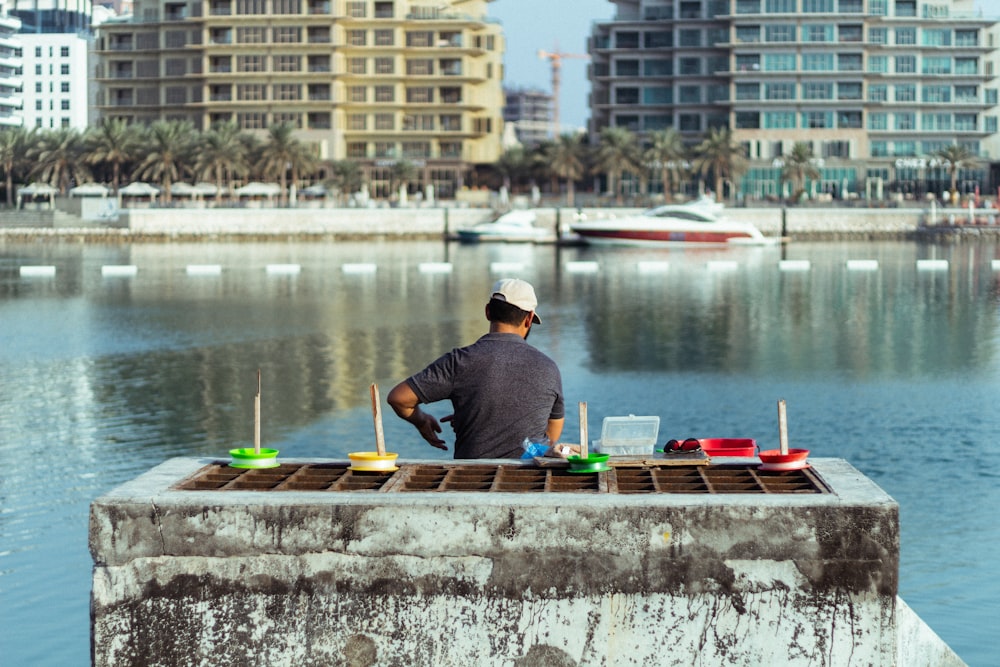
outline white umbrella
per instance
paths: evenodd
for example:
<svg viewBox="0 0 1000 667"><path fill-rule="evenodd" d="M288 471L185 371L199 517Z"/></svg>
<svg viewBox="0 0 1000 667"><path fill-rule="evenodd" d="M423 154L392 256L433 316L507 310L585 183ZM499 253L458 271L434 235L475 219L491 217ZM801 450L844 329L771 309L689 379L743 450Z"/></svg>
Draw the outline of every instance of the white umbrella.
<svg viewBox="0 0 1000 667"><path fill-rule="evenodd" d="M48 184L36 182L23 187L18 190L18 194L25 196L43 196L50 197L58 193L58 189Z"/></svg>
<svg viewBox="0 0 1000 667"><path fill-rule="evenodd" d="M96 183L86 183L70 189L69 194L72 196L78 196L82 197L91 196L96 196L105 197L110 193L110 189L103 185Z"/></svg>
<svg viewBox="0 0 1000 667"><path fill-rule="evenodd" d="M260 196L273 197L278 195L281 191L280 185L273 183L252 182L234 191L237 196Z"/></svg>
<svg viewBox="0 0 1000 667"><path fill-rule="evenodd" d="M215 184L204 182L198 182L193 187L195 193L202 196L213 196L217 193L219 189Z"/></svg>
<svg viewBox="0 0 1000 667"><path fill-rule="evenodd" d="M193 196L197 194L196 190L194 186L185 182L172 183L171 190L171 194L179 196Z"/></svg>
<svg viewBox="0 0 1000 667"><path fill-rule="evenodd" d="M154 197L159 193L159 189L149 183L141 182L132 182L119 190L119 194L127 196L145 196Z"/></svg>

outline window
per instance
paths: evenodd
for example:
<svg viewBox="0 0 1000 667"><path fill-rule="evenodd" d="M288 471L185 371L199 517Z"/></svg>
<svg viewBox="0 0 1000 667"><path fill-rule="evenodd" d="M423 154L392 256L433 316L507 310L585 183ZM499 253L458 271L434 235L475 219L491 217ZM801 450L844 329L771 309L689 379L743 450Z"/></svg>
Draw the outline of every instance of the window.
<svg viewBox="0 0 1000 667"><path fill-rule="evenodd" d="M940 47L951 46L952 31L949 29L937 29L925 28L922 32L922 41L924 46Z"/></svg>
<svg viewBox="0 0 1000 667"><path fill-rule="evenodd" d="M402 154L404 158L427 158L431 157L430 142L402 142Z"/></svg>
<svg viewBox="0 0 1000 667"><path fill-rule="evenodd" d="M373 36L375 46L390 46L394 45L394 31L391 29L376 29Z"/></svg>
<svg viewBox="0 0 1000 667"><path fill-rule="evenodd" d="M262 84L239 84L237 87L237 101L262 101L266 99L266 87Z"/></svg>
<svg viewBox="0 0 1000 667"><path fill-rule="evenodd" d="M838 9L840 14L853 13L862 13L863 9L862 0L839 0L839 4Z"/></svg>
<svg viewBox="0 0 1000 667"><path fill-rule="evenodd" d="M367 58L348 58L348 70L349 74L362 75L366 73Z"/></svg>
<svg viewBox="0 0 1000 667"><path fill-rule="evenodd" d="M765 55L764 67L765 71L771 72L782 71L796 71L796 55L793 53L775 53Z"/></svg>
<svg viewBox="0 0 1000 667"><path fill-rule="evenodd" d="M897 112L895 115L895 129L904 131L916 129L916 124L915 113L909 112Z"/></svg>
<svg viewBox="0 0 1000 667"><path fill-rule="evenodd" d="M374 18L383 18L390 19L394 17L393 2L389 1L376 1L374 5Z"/></svg>
<svg viewBox="0 0 1000 667"><path fill-rule="evenodd" d="M868 4L869 8L868 12L870 16L888 16L887 5L887 0L869 0Z"/></svg>
<svg viewBox="0 0 1000 667"><path fill-rule="evenodd" d="M976 85L956 85L954 88L954 98L956 102L965 103L974 103L978 101L978 90Z"/></svg>
<svg viewBox="0 0 1000 667"><path fill-rule="evenodd" d="M923 59L923 74L950 74L952 62L950 57L942 56L925 56Z"/></svg>
<svg viewBox="0 0 1000 667"><path fill-rule="evenodd" d="M777 42L794 42L796 39L796 26L792 24L777 24L773 25L769 25L765 27L765 40L770 43Z"/></svg>
<svg viewBox="0 0 1000 667"><path fill-rule="evenodd" d="M803 71L833 71L834 67L834 55L830 53L805 53L803 56Z"/></svg>
<svg viewBox="0 0 1000 667"><path fill-rule="evenodd" d="M916 101L916 88L915 84L897 84L895 87L895 102L912 102Z"/></svg>
<svg viewBox="0 0 1000 667"><path fill-rule="evenodd" d="M264 58L260 55L251 55L241 55L237 56L237 72L261 72L265 71L264 64Z"/></svg>
<svg viewBox="0 0 1000 667"><path fill-rule="evenodd" d="M837 115L837 128L854 129L860 129L862 126L862 112L859 110L849 111L840 111Z"/></svg>
<svg viewBox="0 0 1000 667"><path fill-rule="evenodd" d="M976 114L972 114L956 113L954 118L955 122L955 130L960 132L977 131L977 118Z"/></svg>
<svg viewBox="0 0 1000 667"><path fill-rule="evenodd" d="M60 83L60 92L65 93L70 93L70 82L65 81Z"/></svg>
<svg viewBox="0 0 1000 667"><path fill-rule="evenodd" d="M664 105L673 103L672 88L668 86L652 86L643 88L643 105Z"/></svg>
<svg viewBox="0 0 1000 667"><path fill-rule="evenodd" d="M390 57L378 57L374 59L375 73L383 75L388 74L394 74L394 58Z"/></svg>
<svg viewBox="0 0 1000 667"><path fill-rule="evenodd" d="M460 114L443 114L439 116L441 130L448 132L457 132L461 131L461 118Z"/></svg>
<svg viewBox="0 0 1000 667"><path fill-rule="evenodd" d="M615 89L615 103L621 105L631 105L639 103L639 89L632 87L625 87Z"/></svg>
<svg viewBox="0 0 1000 667"><path fill-rule="evenodd" d="M277 14L292 15L302 13L301 2L300 0L272 0L273 13Z"/></svg>
<svg viewBox="0 0 1000 667"><path fill-rule="evenodd" d="M639 75L639 60L630 59L628 60L619 60L615 61L615 75L619 77L634 77Z"/></svg>
<svg viewBox="0 0 1000 667"><path fill-rule="evenodd" d="M884 141L872 141L870 144L870 151L871 157L888 157L888 152L887 143Z"/></svg>
<svg viewBox="0 0 1000 667"><path fill-rule="evenodd" d="M821 152L822 157L827 158L831 157L846 158L850 158L850 142L846 141L838 141L836 140L823 142Z"/></svg>
<svg viewBox="0 0 1000 667"><path fill-rule="evenodd" d="M434 114L407 114L403 116L403 122L402 127L403 131L434 131Z"/></svg>
<svg viewBox="0 0 1000 667"><path fill-rule="evenodd" d="M895 34L896 37L895 42L897 46L902 45L916 45L916 28L912 27L901 27L896 29Z"/></svg>
<svg viewBox="0 0 1000 667"><path fill-rule="evenodd" d="M696 114L680 114L679 119L679 129L683 132L700 132L702 129L701 117Z"/></svg>
<svg viewBox="0 0 1000 667"><path fill-rule="evenodd" d="M886 102L888 98L887 91L887 86L884 84L870 84L868 91L868 101L875 103L882 103Z"/></svg>
<svg viewBox="0 0 1000 667"><path fill-rule="evenodd" d="M350 86L348 89L348 99L352 102L367 102L367 90L365 86Z"/></svg>
<svg viewBox="0 0 1000 667"><path fill-rule="evenodd" d="M376 130L388 130L390 131L395 129L395 115L391 113L376 113L374 119L374 125Z"/></svg>
<svg viewBox="0 0 1000 667"><path fill-rule="evenodd" d="M648 59L643 61L643 75L652 77L659 76L669 76L673 74L672 59Z"/></svg>
<svg viewBox="0 0 1000 667"><path fill-rule="evenodd" d="M978 75L978 61L974 58L955 58L955 74L960 75Z"/></svg>
<svg viewBox="0 0 1000 667"><path fill-rule="evenodd" d="M760 41L760 26L756 25L751 25L747 26L736 26L736 42L741 43L756 43Z"/></svg>
<svg viewBox="0 0 1000 667"><path fill-rule="evenodd" d="M765 5L765 12L769 14L781 13L788 14L793 14L797 12L796 0L766 0Z"/></svg>
<svg viewBox="0 0 1000 667"><path fill-rule="evenodd" d="M955 29L955 45L961 47L974 47L979 45L979 34L977 30L973 30Z"/></svg>
<svg viewBox="0 0 1000 667"><path fill-rule="evenodd" d="M68 46L64 46L60 47L60 56L63 58L68 58L70 55L70 50Z"/></svg>
<svg viewBox="0 0 1000 667"><path fill-rule="evenodd" d="M861 24L851 24L849 25L842 25L838 26L838 40L841 42L863 42L863 30Z"/></svg>
<svg viewBox="0 0 1000 667"><path fill-rule="evenodd" d="M679 59L679 74L690 76L698 75L702 73L702 59L698 57L688 58L684 57Z"/></svg>
<svg viewBox="0 0 1000 667"><path fill-rule="evenodd" d="M736 5L736 14L760 14L760 4L761 0L737 0Z"/></svg>
<svg viewBox="0 0 1000 667"><path fill-rule="evenodd" d="M309 112L307 116L308 127L314 129L331 129L332 125L331 119L329 113L315 112Z"/></svg>
<svg viewBox="0 0 1000 667"><path fill-rule="evenodd" d="M406 64L406 74L409 76L427 76L433 74L434 64L433 59L407 59Z"/></svg>
<svg viewBox="0 0 1000 667"><path fill-rule="evenodd" d="M842 53L837 55L837 71L854 71L858 72L862 71L863 63L863 59L862 54L844 54Z"/></svg>
<svg viewBox="0 0 1000 667"><path fill-rule="evenodd" d="M670 31L649 31L644 33L644 44L645 48L668 48L673 46L673 33Z"/></svg>
<svg viewBox="0 0 1000 667"><path fill-rule="evenodd" d="M875 113L869 113L868 130L886 130L888 126L887 113L877 112Z"/></svg>
<svg viewBox="0 0 1000 667"><path fill-rule="evenodd" d="M439 59L439 66L441 74L448 76L462 76L462 63L461 59L454 58L452 59ZM487 74L487 78L492 77L489 73L489 68L491 64L487 64L488 73Z"/></svg>
<svg viewBox="0 0 1000 667"><path fill-rule="evenodd" d="M950 114L946 113L926 113L921 115L921 130L926 131L951 131L952 119Z"/></svg>
<svg viewBox="0 0 1000 667"><path fill-rule="evenodd" d="M869 27L869 41L871 44L884 45L888 43L887 32L887 28L883 27Z"/></svg>
<svg viewBox="0 0 1000 667"><path fill-rule="evenodd" d="M802 9L804 13L832 13L835 11L834 0L802 0Z"/></svg>
<svg viewBox="0 0 1000 667"><path fill-rule="evenodd" d="M737 101L742 100L760 100L760 83L737 83L735 92Z"/></svg>
<svg viewBox="0 0 1000 667"><path fill-rule="evenodd" d="M394 157L396 152L396 146L394 142L375 142L375 158L381 158Z"/></svg>
<svg viewBox="0 0 1000 667"><path fill-rule="evenodd" d="M296 26L279 26L274 28L274 32L273 39L275 43L297 43L301 42L301 28Z"/></svg>
<svg viewBox="0 0 1000 667"><path fill-rule="evenodd" d="M407 103L433 103L433 87L408 87L406 90L406 99Z"/></svg>
<svg viewBox="0 0 1000 667"><path fill-rule="evenodd" d="M236 15L263 15L267 14L267 5L266 0L237 0L236 5Z"/></svg>
<svg viewBox="0 0 1000 667"><path fill-rule="evenodd" d="M289 101L301 99L301 84L295 84L283 83L275 85L275 99L281 101Z"/></svg>
<svg viewBox="0 0 1000 667"><path fill-rule="evenodd" d="M441 103L450 104L460 104L462 101L462 89L459 87L441 87L439 90L439 98Z"/></svg>
<svg viewBox="0 0 1000 667"><path fill-rule="evenodd" d="M647 115L643 117L643 129L647 131L653 131L665 129L672 125L672 116L668 114L657 114L653 115Z"/></svg>
<svg viewBox="0 0 1000 667"><path fill-rule="evenodd" d="M388 102L395 102L395 91L393 86L375 86L374 91L374 101L383 103Z"/></svg>
<svg viewBox="0 0 1000 667"><path fill-rule="evenodd" d="M736 112L735 117L736 129L760 129L760 112Z"/></svg>
<svg viewBox="0 0 1000 667"><path fill-rule="evenodd" d="M804 24L802 30L802 40L805 42L830 42L834 41L834 26L830 24Z"/></svg>
<svg viewBox="0 0 1000 667"><path fill-rule="evenodd" d="M70 73L70 65L68 64L62 64L60 67L60 74L64 76L69 75Z"/></svg>
<svg viewBox="0 0 1000 667"><path fill-rule="evenodd" d="M349 114L347 120L348 130L357 131L361 131L366 130L367 124L367 114Z"/></svg>
<svg viewBox="0 0 1000 667"><path fill-rule="evenodd" d="M266 42L266 29L261 26L253 26L249 27L239 27L236 32L237 38L237 42L241 44L260 44Z"/></svg>
<svg viewBox="0 0 1000 667"><path fill-rule="evenodd" d="M354 18L366 18L366 10L367 0L349 0L347 3L347 16Z"/></svg>
<svg viewBox="0 0 1000 667"><path fill-rule="evenodd" d="M615 48L622 49L634 49L639 47L639 32L624 31L614 33L615 39Z"/></svg>
<svg viewBox="0 0 1000 667"><path fill-rule="evenodd" d="M275 60L275 71L280 72L297 72L301 70L301 56L297 55L278 55Z"/></svg>
<svg viewBox="0 0 1000 667"><path fill-rule="evenodd" d="M440 141L440 157L445 158L461 158L462 154L462 141Z"/></svg>
<svg viewBox="0 0 1000 667"><path fill-rule="evenodd" d="M869 55L868 62L868 71L874 73L888 73L888 57L883 55Z"/></svg>
<svg viewBox="0 0 1000 667"><path fill-rule="evenodd" d="M816 129L833 128L833 116L832 112L826 111L809 111L803 113L803 128Z"/></svg>
<svg viewBox="0 0 1000 667"><path fill-rule="evenodd" d="M776 82L774 83L769 83L765 85L765 95L767 100L791 100L795 99L795 84L791 82Z"/></svg>
<svg viewBox="0 0 1000 667"><path fill-rule="evenodd" d="M841 100L862 100L862 86L861 82L838 82L837 87L837 97Z"/></svg>
<svg viewBox="0 0 1000 667"><path fill-rule="evenodd" d="M702 102L700 86L680 86L678 92L678 101L683 104L697 104Z"/></svg>
<svg viewBox="0 0 1000 667"><path fill-rule="evenodd" d="M351 46L366 46L366 41L367 33L365 30L355 29L347 30L347 43Z"/></svg>
<svg viewBox="0 0 1000 667"><path fill-rule="evenodd" d="M702 36L700 30L682 29L679 33L679 46L686 47L698 47L702 45Z"/></svg>
<svg viewBox="0 0 1000 667"><path fill-rule="evenodd" d="M808 81L803 84L803 99L812 100L826 100L833 99L833 83Z"/></svg>
<svg viewBox="0 0 1000 667"><path fill-rule="evenodd" d="M756 71L760 69L760 56L757 54L736 54L736 67L738 71Z"/></svg>
<svg viewBox="0 0 1000 667"><path fill-rule="evenodd" d="M930 103L946 103L951 101L951 87L947 85L924 85L922 91L922 101Z"/></svg>
<svg viewBox="0 0 1000 667"><path fill-rule="evenodd" d="M430 47L434 45L434 31L408 31L406 34L406 47Z"/></svg>
<svg viewBox="0 0 1000 667"><path fill-rule="evenodd" d="M895 73L916 73L916 57L911 55L895 56Z"/></svg>

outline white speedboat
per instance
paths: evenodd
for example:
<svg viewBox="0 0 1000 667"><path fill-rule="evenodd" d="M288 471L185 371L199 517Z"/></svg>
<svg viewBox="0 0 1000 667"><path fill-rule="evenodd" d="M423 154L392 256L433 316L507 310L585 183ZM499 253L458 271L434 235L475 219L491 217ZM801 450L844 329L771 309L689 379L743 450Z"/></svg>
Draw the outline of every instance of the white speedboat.
<svg viewBox="0 0 1000 667"><path fill-rule="evenodd" d="M634 216L578 221L571 224L571 230L587 243L598 245L680 245L684 246L753 245L769 245L777 243L778 239L766 237L752 224L727 219L723 214L724 205L707 198L703 198L689 203L661 205Z"/></svg>
<svg viewBox="0 0 1000 667"><path fill-rule="evenodd" d="M554 231L535 226L536 216L535 212L530 210L514 210L504 214L493 220L457 230L458 240L465 243L488 242L552 242L556 239Z"/></svg>

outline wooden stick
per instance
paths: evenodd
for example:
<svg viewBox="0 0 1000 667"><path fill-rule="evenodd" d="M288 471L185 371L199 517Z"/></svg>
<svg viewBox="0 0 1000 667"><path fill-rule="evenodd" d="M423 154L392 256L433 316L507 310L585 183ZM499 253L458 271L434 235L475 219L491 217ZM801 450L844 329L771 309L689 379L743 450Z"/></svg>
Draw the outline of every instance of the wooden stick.
<svg viewBox="0 0 1000 667"><path fill-rule="evenodd" d="M778 405L779 439L780 455L788 455L788 436L786 410L786 404L784 399L778 399Z"/></svg>
<svg viewBox="0 0 1000 667"><path fill-rule="evenodd" d="M377 383L372 383L370 388L372 404L373 417L375 430L377 455L381 456L386 456L385 446L379 394Z"/></svg>
<svg viewBox="0 0 1000 667"><path fill-rule="evenodd" d="M580 455L581 459L585 459L589 457L588 450L588 436L587 413L587 402L579 402L579 409L580 431Z"/></svg>
<svg viewBox="0 0 1000 667"><path fill-rule="evenodd" d="M257 389L254 401L254 430L253 437L255 454L260 454L261 434L261 372L258 368L257 375Z"/></svg>

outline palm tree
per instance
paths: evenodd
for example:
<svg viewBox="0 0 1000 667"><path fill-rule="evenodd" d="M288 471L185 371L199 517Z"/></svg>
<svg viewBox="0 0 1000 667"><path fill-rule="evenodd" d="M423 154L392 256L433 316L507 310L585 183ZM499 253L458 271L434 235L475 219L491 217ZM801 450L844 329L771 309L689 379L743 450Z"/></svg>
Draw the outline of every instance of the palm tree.
<svg viewBox="0 0 1000 667"><path fill-rule="evenodd" d="M543 153L548 170L557 177L565 179L567 187L566 204L570 207L574 206L575 190L575 182L584 176L585 170L585 158L586 148L582 141L583 135L579 133L564 133L557 138L557 140L546 145Z"/></svg>
<svg viewBox="0 0 1000 667"><path fill-rule="evenodd" d="M390 170L390 191L392 195L397 192L402 188L408 188L409 183L417 176L417 166L412 162L405 159L400 159L393 164Z"/></svg>
<svg viewBox="0 0 1000 667"><path fill-rule="evenodd" d="M331 171L330 185L335 189L338 194L338 199L342 202L345 197L361 189L363 181L363 175L360 166L356 162L348 160L335 161L330 165Z"/></svg>
<svg viewBox="0 0 1000 667"><path fill-rule="evenodd" d="M211 180L216 185L216 201L221 201L225 185L230 184L235 176L243 176L249 173L251 144L243 138L240 128L234 121L218 124L202 136L194 164L195 178L199 180Z"/></svg>
<svg viewBox="0 0 1000 667"><path fill-rule="evenodd" d="M135 171L136 178L147 178L161 184L164 192L164 202L169 203L171 199L171 189L173 182L180 180L190 171L190 158L195 145L195 127L189 120L179 121L154 121L143 134L143 147L146 151Z"/></svg>
<svg viewBox="0 0 1000 667"><path fill-rule="evenodd" d="M665 200L669 203L672 199L674 185L679 179L679 175L687 156L687 149L680 134L676 129L671 127L663 130L654 131L650 136L651 144L643 156L647 163L659 169Z"/></svg>
<svg viewBox="0 0 1000 667"><path fill-rule="evenodd" d="M805 189L806 180L817 180L821 175L816 165L811 145L805 142L796 142L789 153L781 158L783 162L781 174L782 180L790 181L793 186L792 202L798 202Z"/></svg>
<svg viewBox="0 0 1000 667"><path fill-rule="evenodd" d="M93 165L110 164L112 169L112 188L116 193L119 188L123 166L134 160L138 147L138 131L124 120L118 119L104 118L96 124L87 129L84 134L84 141L86 148L86 162Z"/></svg>
<svg viewBox="0 0 1000 667"><path fill-rule="evenodd" d="M299 173L314 171L318 162L302 142L294 136L294 127L288 123L269 126L267 138L260 148L257 164L258 170L268 179L277 179L280 184L282 202L287 203L288 194L287 189L289 173L291 171L292 183L298 182Z"/></svg>
<svg viewBox="0 0 1000 667"><path fill-rule="evenodd" d="M950 189L952 202L957 202L957 181L959 169L971 169L979 165L978 155L966 145L954 143L944 147L934 152L933 156L946 163L949 172L951 185Z"/></svg>
<svg viewBox="0 0 1000 667"><path fill-rule="evenodd" d="M28 149L33 137L33 131L20 127L13 127L0 131L0 168L3 172L5 180L6 202L8 207L13 206L14 196L14 175L20 173L29 162L27 157Z"/></svg>
<svg viewBox="0 0 1000 667"><path fill-rule="evenodd" d="M41 131L35 145L30 149L28 154L33 160L35 164L31 171L32 176L57 188L61 194L66 194L73 182L82 183L90 180L90 172L83 160L85 150L82 133L78 129L66 127Z"/></svg>
<svg viewBox="0 0 1000 667"><path fill-rule="evenodd" d="M695 170L704 177L715 176L715 196L717 201L721 201L723 197L723 185L726 180L732 182L745 167L746 161L744 150L740 145L734 142L731 130L727 128L711 128L706 138L699 144L695 148L696 157L694 163Z"/></svg>
<svg viewBox="0 0 1000 667"><path fill-rule="evenodd" d="M598 172L607 174L608 180L608 190L614 192L616 203L621 206L623 200L621 184L623 174L629 172L636 172L640 170L640 150L635 134L623 127L606 127L601 131L598 146L594 154L594 169Z"/></svg>
<svg viewBox="0 0 1000 667"><path fill-rule="evenodd" d="M503 179L503 184L509 192L514 192L518 183L523 180L532 171L532 158L521 145L507 148L493 166Z"/></svg>

